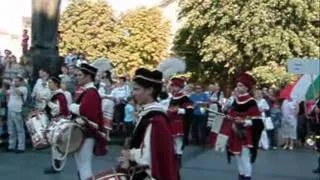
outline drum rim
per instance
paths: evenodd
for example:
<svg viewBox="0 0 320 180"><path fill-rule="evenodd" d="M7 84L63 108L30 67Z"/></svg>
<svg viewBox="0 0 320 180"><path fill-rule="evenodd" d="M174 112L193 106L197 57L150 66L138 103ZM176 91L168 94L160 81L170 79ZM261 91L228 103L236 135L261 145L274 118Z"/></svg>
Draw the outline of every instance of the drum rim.
<svg viewBox="0 0 320 180"><path fill-rule="evenodd" d="M103 180L104 178L108 178L116 176L114 175L127 177L130 175L123 173L116 173L114 174L107 174L107 176L104 176L96 178L96 180Z"/></svg>
<svg viewBox="0 0 320 180"><path fill-rule="evenodd" d="M66 123L70 123L74 126L78 127L82 133L82 136L81 141L79 147L72 151L69 151L68 154L72 154L78 151L82 146L84 141L84 137L85 137L83 129L77 124L72 122L68 122ZM60 153L64 154L65 152L66 151L62 151L57 144L57 149ZM61 134L59 134L57 138L58 140L60 136L61 138ZM66 131L68 129L64 129L61 133Z"/></svg>

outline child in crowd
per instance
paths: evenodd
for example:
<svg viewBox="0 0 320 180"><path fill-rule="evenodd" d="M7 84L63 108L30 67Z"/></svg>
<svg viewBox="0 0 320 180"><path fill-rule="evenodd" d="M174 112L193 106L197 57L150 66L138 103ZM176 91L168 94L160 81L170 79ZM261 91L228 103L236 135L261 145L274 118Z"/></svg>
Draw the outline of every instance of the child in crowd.
<svg viewBox="0 0 320 180"><path fill-rule="evenodd" d="M127 100L128 102L125 107L125 116L124 120L125 124L125 129L127 139L129 137L130 137L132 132L134 128L135 118L135 112L134 101L132 97L128 97Z"/></svg>
<svg viewBox="0 0 320 180"><path fill-rule="evenodd" d="M67 82L63 81L61 81L61 85L60 86L63 92L63 93L66 97L68 105L70 105L73 101L72 100L72 96L70 92L68 91L68 87Z"/></svg>

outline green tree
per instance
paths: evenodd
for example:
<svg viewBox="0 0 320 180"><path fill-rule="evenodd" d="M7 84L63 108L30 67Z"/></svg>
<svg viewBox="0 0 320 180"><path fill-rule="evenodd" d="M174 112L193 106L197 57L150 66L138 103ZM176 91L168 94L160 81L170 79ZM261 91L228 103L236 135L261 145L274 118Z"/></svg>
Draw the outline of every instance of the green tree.
<svg viewBox="0 0 320 180"><path fill-rule="evenodd" d="M168 52L170 32L170 23L163 18L160 9L156 8L140 8L128 12L122 16L118 24L117 32L116 32L118 40L116 46L111 50L112 52L110 56L117 69L119 74L132 74L136 68L144 66L144 67L153 68L157 66L160 61L164 59L168 56Z"/></svg>
<svg viewBox="0 0 320 180"><path fill-rule="evenodd" d="M114 30L116 26L113 16L113 12L110 6L103 0L73 0L71 3L63 13L60 22L60 33L61 37L60 44L60 53L63 55L67 55L70 49L74 48L81 52L87 52L90 59L95 59L104 56L108 56L110 50L116 42L116 37L114 34Z"/></svg>
<svg viewBox="0 0 320 180"><path fill-rule="evenodd" d="M174 49L178 55L185 57L188 69L193 72L195 80L201 80L205 79L212 80L226 81L230 82L234 81L235 74L241 71L249 71L258 66L265 66L270 61L284 65L288 59L295 57L319 57L320 50L319 46L320 38L320 34L319 30L320 24L319 18L320 6L320 1L316 0L232 0L225 1L218 0L180 0L181 13L180 14L185 23L183 27L176 35Z"/></svg>
<svg viewBox="0 0 320 180"><path fill-rule="evenodd" d="M257 81L257 86L261 88L262 87L264 86L269 87L274 86L279 88L283 87L297 79L297 76L289 73L287 73L286 67L280 65L273 61L269 61L266 65L253 68L251 72Z"/></svg>

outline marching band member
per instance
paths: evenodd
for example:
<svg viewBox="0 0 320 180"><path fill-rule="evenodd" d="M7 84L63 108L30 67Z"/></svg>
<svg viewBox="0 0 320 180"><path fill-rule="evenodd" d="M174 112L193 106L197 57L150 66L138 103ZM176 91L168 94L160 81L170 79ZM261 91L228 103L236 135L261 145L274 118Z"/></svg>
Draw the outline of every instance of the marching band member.
<svg viewBox="0 0 320 180"><path fill-rule="evenodd" d="M72 113L78 116L86 118L83 122L77 122L80 124L84 124L86 137L82 146L78 152L76 152L74 156L76 163L80 179L84 180L92 177L92 159L93 153L98 156L107 154L106 144L107 146L106 135L103 131L103 116L101 104L101 99L99 94L97 90L94 85L95 75L96 77L97 69L89 64L81 64L81 65L77 74L77 80L80 85L84 86L85 90L80 96L77 100L77 103L70 104L70 109Z"/></svg>
<svg viewBox="0 0 320 180"><path fill-rule="evenodd" d="M141 111L139 112L137 124L133 134L131 138L131 142L128 150L122 150L122 161L130 160L132 166L136 165L141 166L148 166L147 170L137 174L132 178L135 180L140 180L150 176L154 179L163 180L175 180L179 179L179 173L175 156L173 141L166 112L160 104L156 102L158 96L161 90L162 82L162 73L159 71L152 71L143 68L136 70L134 81L133 96L137 104L141 106Z"/></svg>
<svg viewBox="0 0 320 180"><path fill-rule="evenodd" d="M107 136L107 140L110 141L110 132L112 129L113 118L114 110L114 106L115 104L112 97L111 99L110 96L109 96L111 92L113 84L113 81L111 76L111 72L107 70L108 71L103 72L101 77L99 85L99 89L98 91L102 100L102 107L104 123L104 126L106 130Z"/></svg>
<svg viewBox="0 0 320 180"><path fill-rule="evenodd" d="M257 105L257 103L254 99L249 93L251 90L255 82L252 76L246 73L239 74L236 90L238 94L230 110L229 116L235 119L229 139L229 155L235 155L237 160L239 175L239 180L247 180L251 179L252 171L252 164L255 160L257 155L257 150L259 141L263 128L263 123L261 119L261 114Z"/></svg>
<svg viewBox="0 0 320 180"><path fill-rule="evenodd" d="M171 80L172 96L170 102L170 104L168 110L168 116L171 121L171 131L174 138L175 146L175 153L180 165L181 165L181 160L183 152L184 145L189 143L188 142L188 137L190 126L193 109L192 103L188 96L184 94L182 90L184 86L185 81L181 78L172 78Z"/></svg>
<svg viewBox="0 0 320 180"><path fill-rule="evenodd" d="M60 88L60 78L58 77L50 77L48 80L48 86L52 93L51 92L51 97L49 103L48 101L46 109L47 113L47 114L51 121L55 121L58 120L57 117L67 117L71 115L68 106L68 102L66 97L63 92ZM61 161L54 158L52 163L54 163L57 169L55 169L51 166L45 169L44 172L46 174L51 174L60 172L62 170L56 170L61 168ZM60 156L58 154L54 154L54 151L52 151L53 155L53 157L58 156Z"/></svg>

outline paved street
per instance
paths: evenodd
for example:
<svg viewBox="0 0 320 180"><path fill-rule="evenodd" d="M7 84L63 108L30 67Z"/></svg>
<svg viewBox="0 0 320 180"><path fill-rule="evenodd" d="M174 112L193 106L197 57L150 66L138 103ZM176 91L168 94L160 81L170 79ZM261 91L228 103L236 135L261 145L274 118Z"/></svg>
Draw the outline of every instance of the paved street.
<svg viewBox="0 0 320 180"><path fill-rule="evenodd" d="M278 150L276 151L261 151L259 158L254 168L254 180L319 180L320 178L310 172L315 166L315 154L308 150L302 150L288 151ZM69 180L76 179L76 170L74 160L70 157L64 170L61 174L55 175L45 175L42 173L45 166L49 164L50 155L48 150L36 151L28 150L25 154L20 154L0 152L0 180L18 180L22 179L43 180ZM235 159L233 159L231 165L227 165L225 154L217 153L192 146L191 146L186 149L186 151L184 159L183 168L181 172L183 180L236 180L237 173ZM100 172L117 164L116 159L119 155L121 148L120 146L112 146L108 155L104 157L94 158L94 172Z"/></svg>

